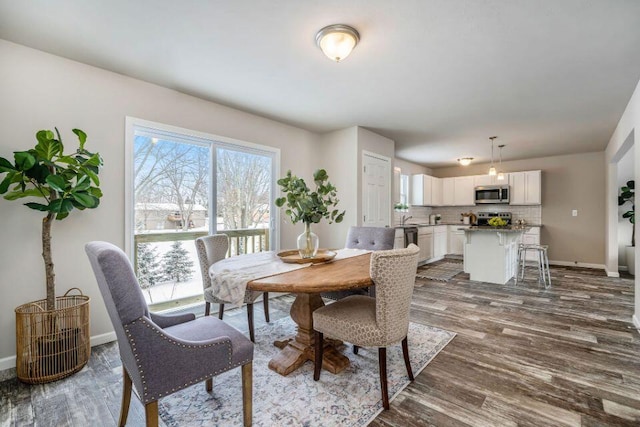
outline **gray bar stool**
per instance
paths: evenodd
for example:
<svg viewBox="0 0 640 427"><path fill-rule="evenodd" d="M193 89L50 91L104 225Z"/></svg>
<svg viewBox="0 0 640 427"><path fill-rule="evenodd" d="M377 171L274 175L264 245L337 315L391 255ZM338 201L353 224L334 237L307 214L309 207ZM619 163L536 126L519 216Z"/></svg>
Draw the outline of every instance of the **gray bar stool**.
<svg viewBox="0 0 640 427"><path fill-rule="evenodd" d="M517 285L518 281L524 281L525 269L528 251L536 254L536 258L538 269L538 282L544 284L545 288L548 288L551 284L551 278L548 257L548 245L526 244L522 243L518 245L518 249L515 280L515 284Z"/></svg>

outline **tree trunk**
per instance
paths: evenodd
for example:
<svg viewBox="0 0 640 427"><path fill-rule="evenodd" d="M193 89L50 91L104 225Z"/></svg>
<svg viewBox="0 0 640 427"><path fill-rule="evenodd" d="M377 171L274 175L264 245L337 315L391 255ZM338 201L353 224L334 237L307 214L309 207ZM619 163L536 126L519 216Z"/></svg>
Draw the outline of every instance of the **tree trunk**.
<svg viewBox="0 0 640 427"><path fill-rule="evenodd" d="M51 251L51 230L52 222L54 219L55 214L50 213L43 219L42 228L42 254L45 264L46 286L46 301L47 310L51 310L55 309L55 279L54 266Z"/></svg>

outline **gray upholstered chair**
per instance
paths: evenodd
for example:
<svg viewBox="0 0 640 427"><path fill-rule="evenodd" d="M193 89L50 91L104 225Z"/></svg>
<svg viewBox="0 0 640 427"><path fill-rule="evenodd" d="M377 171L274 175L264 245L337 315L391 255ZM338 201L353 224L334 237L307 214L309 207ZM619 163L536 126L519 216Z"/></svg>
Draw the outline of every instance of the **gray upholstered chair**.
<svg viewBox="0 0 640 427"><path fill-rule="evenodd" d="M353 343L356 355L359 347L378 347L378 354L383 407L389 409L386 366L386 347L401 342L405 364L409 379L414 380L409 359L407 338L410 308L417 267L419 248L412 243L409 248L375 252L371 254L370 274L377 288L377 298L360 295L350 296L316 310L313 314L313 321L315 333L315 361L314 380L319 380L322 363L324 334L331 338Z"/></svg>
<svg viewBox="0 0 640 427"><path fill-rule="evenodd" d="M216 297L213 292L212 282L209 273L209 268L212 264L225 258L229 245L228 236L225 234L217 234L198 238L195 242L200 263L204 291L205 309L205 316L209 316L211 303L215 303L219 304L219 319L223 320L224 308L225 303L230 303L230 301L225 301ZM269 317L268 292L251 291L247 290L244 296L244 301L247 305L247 312L250 338L252 342L255 342L254 327L254 316L253 305L256 299L263 294L263 303L266 323L270 321Z"/></svg>
<svg viewBox="0 0 640 427"><path fill-rule="evenodd" d="M192 314L169 316L150 313L130 263L125 254L114 245L104 242L90 242L85 247L116 334L123 367L123 394L119 425L124 427L128 415L132 384L145 407L147 426L158 426L158 399L201 381L205 381L207 391L212 391L212 377L242 365L243 412L245 425L252 425L252 373L253 345L243 334L220 320L210 317L197 318Z"/></svg>
<svg viewBox="0 0 640 427"><path fill-rule="evenodd" d="M388 250L393 249L395 237L395 229L387 227L360 227L352 226L349 229L345 245L345 248L354 249L361 249L377 251L380 250ZM339 300L345 297L353 295L367 295L375 297L375 285L368 288L361 288L349 290L328 292L322 293L320 296L334 300Z"/></svg>

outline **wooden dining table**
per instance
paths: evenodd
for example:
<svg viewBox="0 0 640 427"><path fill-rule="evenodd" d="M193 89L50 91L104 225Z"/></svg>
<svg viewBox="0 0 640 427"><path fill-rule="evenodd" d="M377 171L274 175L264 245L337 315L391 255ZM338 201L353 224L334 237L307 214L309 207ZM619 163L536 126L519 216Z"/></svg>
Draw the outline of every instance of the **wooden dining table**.
<svg viewBox="0 0 640 427"><path fill-rule="evenodd" d="M313 311L325 305L320 295L320 292L337 291L371 286L373 283L369 273L370 269L370 253L365 254L321 264L315 264L309 267L263 278L253 280L247 283L247 288L253 291L294 293L296 297L290 311L291 317L296 324L296 335L284 341L277 341L273 344L282 350L269 362L269 368L284 376L294 371L308 360L314 362L314 342ZM343 343L336 340L325 339L324 344L322 368L335 374L345 369L349 364L349 359L336 348Z"/></svg>

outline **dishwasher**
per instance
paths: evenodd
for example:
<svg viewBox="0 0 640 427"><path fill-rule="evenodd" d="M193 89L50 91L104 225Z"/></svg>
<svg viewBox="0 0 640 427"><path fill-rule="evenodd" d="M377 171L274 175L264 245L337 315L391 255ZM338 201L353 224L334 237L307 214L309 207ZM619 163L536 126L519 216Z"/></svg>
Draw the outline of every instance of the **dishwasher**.
<svg viewBox="0 0 640 427"><path fill-rule="evenodd" d="M418 228L416 227L405 227L404 230L404 238L405 248L409 246L412 243L417 245L418 239Z"/></svg>

